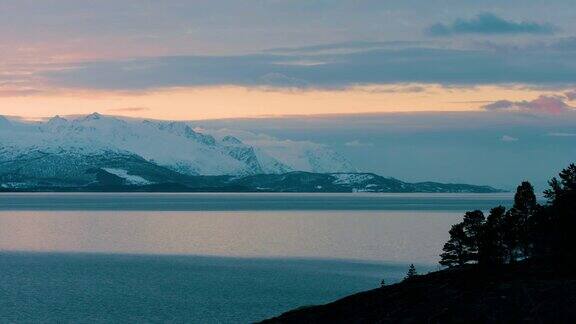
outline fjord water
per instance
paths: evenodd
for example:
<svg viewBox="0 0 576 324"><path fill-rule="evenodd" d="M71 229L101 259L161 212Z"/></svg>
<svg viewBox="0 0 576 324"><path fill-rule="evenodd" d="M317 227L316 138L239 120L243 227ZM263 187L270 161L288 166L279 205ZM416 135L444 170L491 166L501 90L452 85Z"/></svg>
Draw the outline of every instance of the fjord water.
<svg viewBox="0 0 576 324"><path fill-rule="evenodd" d="M433 270L449 228L460 219L464 210L477 209L487 210L495 205L511 205L511 194L54 194L0 194L0 300L0 321L129 322L156 321L219 323L249 322L265 318L299 306L322 303L356 292L377 287L382 278L391 283L401 279L409 263L415 263L421 271Z"/></svg>

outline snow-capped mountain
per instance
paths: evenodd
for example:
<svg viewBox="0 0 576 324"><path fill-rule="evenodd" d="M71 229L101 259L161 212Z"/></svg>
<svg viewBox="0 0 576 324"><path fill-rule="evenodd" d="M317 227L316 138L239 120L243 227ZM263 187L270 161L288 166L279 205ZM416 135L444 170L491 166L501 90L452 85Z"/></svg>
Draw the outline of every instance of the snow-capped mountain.
<svg viewBox="0 0 576 324"><path fill-rule="evenodd" d="M271 158L284 164L291 168L283 171L303 171L321 173L348 172L356 172L356 170L347 160L337 153L322 145L308 141L302 141L282 140L263 134L256 134L244 131L226 129L212 130L201 129L197 128L199 131L209 134L223 142L230 142L230 138L241 139L243 143L254 148L256 156L262 161L266 161ZM268 169L274 162L270 161L264 164L265 172L261 173L284 173L282 172L275 172L274 168Z"/></svg>
<svg viewBox="0 0 576 324"><path fill-rule="evenodd" d="M293 171L322 172L354 172L354 168L343 158L326 146L316 143L281 140L264 135L228 130L209 130L193 129L188 123L118 118L95 113L90 115L70 118L54 117L47 121L31 123L11 120L0 116L0 176L20 178L47 179L56 178L76 181L80 178L86 181L103 172L111 176L123 177L140 183L155 182L164 177L164 182L180 175L192 176L199 175L228 175L241 176L257 174L278 174Z"/></svg>

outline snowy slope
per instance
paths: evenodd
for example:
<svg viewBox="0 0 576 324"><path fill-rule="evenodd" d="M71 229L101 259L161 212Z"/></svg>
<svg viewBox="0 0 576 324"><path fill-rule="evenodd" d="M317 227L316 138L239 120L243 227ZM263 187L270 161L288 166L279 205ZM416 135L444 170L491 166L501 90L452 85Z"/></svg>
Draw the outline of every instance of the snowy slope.
<svg viewBox="0 0 576 324"><path fill-rule="evenodd" d="M59 172L67 173L71 178L90 168L98 168L130 181L152 181L138 173L140 169L153 170L154 165L187 175L244 175L268 173L282 173L292 171L327 172L347 172L355 170L345 160L325 146L309 142L285 141L262 135L224 130L200 131L192 129L187 123L114 118L95 113L91 115L71 118L55 117L45 122L25 123L0 117L0 174L17 171L25 175L25 168L18 168L18 165L27 165L42 169L42 164L49 164L44 167L55 171L45 176L57 176ZM123 168L121 161L131 161L132 169ZM65 168L79 169L74 172ZM158 169L162 174L167 171Z"/></svg>
<svg viewBox="0 0 576 324"><path fill-rule="evenodd" d="M302 171L318 173L354 172L358 171L343 157L328 147L324 145L307 141L299 141L283 140L264 134L255 134L250 132L244 131L225 129L214 130L198 129L197 130L210 134L216 138L223 139L230 137L240 140L247 145L253 147L265 171L264 173L284 173L273 171L278 168L274 163L279 162L290 167L283 172L291 171Z"/></svg>

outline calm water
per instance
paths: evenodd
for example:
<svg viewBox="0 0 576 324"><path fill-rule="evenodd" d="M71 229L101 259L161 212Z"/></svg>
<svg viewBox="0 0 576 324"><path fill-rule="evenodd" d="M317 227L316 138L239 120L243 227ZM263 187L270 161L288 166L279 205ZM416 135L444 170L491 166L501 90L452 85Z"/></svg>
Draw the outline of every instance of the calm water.
<svg viewBox="0 0 576 324"><path fill-rule="evenodd" d="M421 271L433 270L450 225L460 220L463 211L511 204L511 194L476 195L472 194L184 194L0 194L0 251L0 317L0 321L57 322L187 322L220 323L250 322L272 316L298 306L322 303L359 291L377 287L383 277L388 282L400 281L409 263L416 263Z"/></svg>
<svg viewBox="0 0 576 324"><path fill-rule="evenodd" d="M71 194L49 193L34 193L4 194L0 193L0 210L53 210L57 211L68 210L108 210L123 211L127 210L146 211L231 211L310 210L422 210L459 211L473 209L487 209L499 204L509 204L513 196L509 193L487 194L376 194L372 193L364 194L289 194L275 193L271 194L261 193L256 194L198 193L133 193L129 194L107 193L81 193Z"/></svg>

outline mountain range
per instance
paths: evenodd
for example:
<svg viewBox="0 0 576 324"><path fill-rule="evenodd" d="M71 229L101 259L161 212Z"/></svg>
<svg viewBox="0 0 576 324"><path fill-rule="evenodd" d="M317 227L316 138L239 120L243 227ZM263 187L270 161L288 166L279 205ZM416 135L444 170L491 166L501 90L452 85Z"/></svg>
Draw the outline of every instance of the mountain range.
<svg viewBox="0 0 576 324"><path fill-rule="evenodd" d="M198 191L233 191L336 192L366 191L385 192L492 192L497 190L484 186L460 185L432 183L412 184L368 173L360 173L344 158L327 146L307 141L282 140L266 135L237 130L221 129L212 130L195 128L185 122L178 122L121 118L94 114L64 118L57 116L45 121L27 122L0 116L0 190L75 190Z"/></svg>

